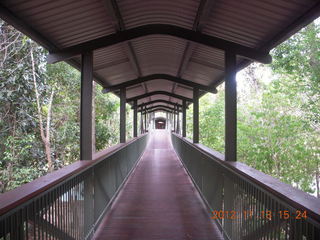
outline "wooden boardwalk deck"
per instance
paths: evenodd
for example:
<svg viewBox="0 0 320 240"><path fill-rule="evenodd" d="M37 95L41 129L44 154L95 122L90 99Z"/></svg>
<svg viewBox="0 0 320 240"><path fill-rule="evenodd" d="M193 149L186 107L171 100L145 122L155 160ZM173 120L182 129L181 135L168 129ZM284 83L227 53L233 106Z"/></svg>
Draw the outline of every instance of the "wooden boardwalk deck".
<svg viewBox="0 0 320 240"><path fill-rule="evenodd" d="M173 149L170 139L170 134L165 130L155 130L151 135L150 141L144 154L137 166L119 194L113 205L102 221L95 235L94 239L126 240L179 240L184 239L191 240L204 240L223 239L217 227L210 218L209 210L205 206L193 184Z"/></svg>

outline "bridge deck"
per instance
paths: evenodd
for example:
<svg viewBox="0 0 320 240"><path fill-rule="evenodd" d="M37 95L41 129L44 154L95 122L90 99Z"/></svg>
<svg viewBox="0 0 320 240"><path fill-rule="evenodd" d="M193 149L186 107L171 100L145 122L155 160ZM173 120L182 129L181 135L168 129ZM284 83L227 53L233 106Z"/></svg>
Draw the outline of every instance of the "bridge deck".
<svg viewBox="0 0 320 240"><path fill-rule="evenodd" d="M102 221L95 235L95 239L129 240L147 240L168 239L172 240L191 239L199 239L203 240L222 239L217 226L211 221L209 213L193 184L173 149L171 144L169 132L165 130L156 130L151 133L149 144L143 156L137 166L119 194L112 207Z"/></svg>

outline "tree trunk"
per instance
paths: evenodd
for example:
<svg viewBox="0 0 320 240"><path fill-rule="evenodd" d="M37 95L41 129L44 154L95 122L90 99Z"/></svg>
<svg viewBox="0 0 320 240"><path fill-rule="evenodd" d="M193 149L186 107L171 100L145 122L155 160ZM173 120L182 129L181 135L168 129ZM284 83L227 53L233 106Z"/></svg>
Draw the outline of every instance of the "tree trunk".
<svg viewBox="0 0 320 240"><path fill-rule="evenodd" d="M43 124L42 113L40 101L40 95L38 91L38 88L36 78L35 63L33 53L33 48L31 47L30 51L32 67L32 72L33 80L35 91L37 107L39 122L39 124L41 139L43 143L45 148L45 152L48 166L48 170L49 172L53 171L54 167L52 161L51 154L50 131L51 116L53 99L54 95L54 90L52 90L49 101L48 106L47 120L46 125L46 129L44 129Z"/></svg>

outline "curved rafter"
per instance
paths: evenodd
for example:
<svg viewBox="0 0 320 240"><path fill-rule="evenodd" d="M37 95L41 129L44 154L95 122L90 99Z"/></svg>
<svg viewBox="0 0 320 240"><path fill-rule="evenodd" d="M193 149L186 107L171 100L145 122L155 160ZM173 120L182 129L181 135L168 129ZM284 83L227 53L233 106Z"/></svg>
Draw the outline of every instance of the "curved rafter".
<svg viewBox="0 0 320 240"><path fill-rule="evenodd" d="M105 88L104 90L105 94L106 92L115 91L122 88L140 84L144 82L151 81L151 80L164 79L170 81L188 86L193 88L196 87L200 89L201 90L213 93L217 93L216 89L212 87L210 87L200 84L174 76L166 74L151 74L151 75L140 77L132 80L126 81L126 82L111 86Z"/></svg>
<svg viewBox="0 0 320 240"><path fill-rule="evenodd" d="M156 106L152 106L148 108L146 108L147 111L150 110L157 108L165 108L172 111L176 111L176 109L163 105L158 105ZM143 109L140 109L139 112L144 111L145 111L144 107ZM179 112L182 112L180 109Z"/></svg>
<svg viewBox="0 0 320 240"><path fill-rule="evenodd" d="M138 105L137 107L139 108L141 107L150 105L156 103L162 103L169 104L174 106L178 106L178 107L182 108L182 105L177 103L174 103L170 101L159 99L157 100L155 100L148 102L143 103Z"/></svg>
<svg viewBox="0 0 320 240"><path fill-rule="evenodd" d="M172 97L179 99L188 101L189 102L193 102L193 99L183 96L176 94L170 93L172 92L162 91L153 91L148 93L136 96L131 98L127 98L127 102L131 102L132 101L137 100L148 97L155 95L164 95Z"/></svg>
<svg viewBox="0 0 320 240"><path fill-rule="evenodd" d="M160 111L171 113L172 113L174 112L164 108L156 108L158 109L153 109L146 112L150 113Z"/></svg>
<svg viewBox="0 0 320 240"><path fill-rule="evenodd" d="M180 38L201 44L226 51L230 51L236 54L249 59L263 63L270 63L272 59L269 53L265 51L261 51L216 37L180 27L166 24L150 24L122 31L106 36L92 40L73 46L56 51L52 51L47 58L48 63L54 63L69 59L82 53L114 45L123 42L145 36L159 34L168 35Z"/></svg>

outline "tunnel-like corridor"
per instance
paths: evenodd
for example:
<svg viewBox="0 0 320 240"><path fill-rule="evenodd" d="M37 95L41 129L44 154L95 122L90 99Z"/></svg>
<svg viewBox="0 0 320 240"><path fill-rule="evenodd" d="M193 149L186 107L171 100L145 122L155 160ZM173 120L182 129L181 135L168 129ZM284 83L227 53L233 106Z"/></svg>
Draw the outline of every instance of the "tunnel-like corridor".
<svg viewBox="0 0 320 240"><path fill-rule="evenodd" d="M203 240L222 239L217 227L210 218L210 212L205 206L197 191L175 152L172 146L169 131L163 130L156 130L151 132L150 139L146 150L135 169L125 184L108 213L104 218L95 235L95 239L105 239L122 240L126 239L135 240L168 239L172 240L191 239L199 239Z"/></svg>

